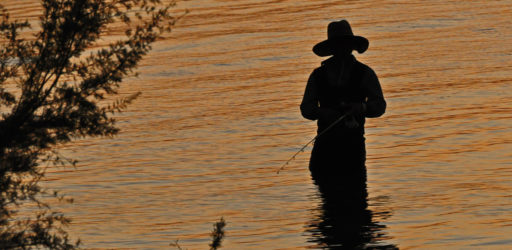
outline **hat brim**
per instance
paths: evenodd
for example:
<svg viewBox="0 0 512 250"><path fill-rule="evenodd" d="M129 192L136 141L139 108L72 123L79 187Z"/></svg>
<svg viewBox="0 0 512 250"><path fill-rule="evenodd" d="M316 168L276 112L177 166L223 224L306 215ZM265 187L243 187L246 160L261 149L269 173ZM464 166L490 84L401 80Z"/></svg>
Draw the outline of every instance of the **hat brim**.
<svg viewBox="0 0 512 250"><path fill-rule="evenodd" d="M358 51L358 53L362 54L367 50L369 46L369 42L366 38L359 36L344 36L342 37L338 37L320 42L313 47L313 52L317 55L322 57L325 56L329 56L334 54L335 48L343 46L348 46L354 50Z"/></svg>

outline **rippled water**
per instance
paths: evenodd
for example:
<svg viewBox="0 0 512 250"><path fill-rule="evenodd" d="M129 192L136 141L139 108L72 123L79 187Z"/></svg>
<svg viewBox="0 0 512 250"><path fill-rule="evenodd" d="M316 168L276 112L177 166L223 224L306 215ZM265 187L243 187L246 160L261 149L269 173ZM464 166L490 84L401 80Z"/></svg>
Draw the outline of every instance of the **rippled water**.
<svg viewBox="0 0 512 250"><path fill-rule="evenodd" d="M302 118L298 108L308 75L322 61L311 52L311 47L326 37L326 26L330 21L345 18L351 22L354 32L370 39L370 50L356 57L374 68L380 79L388 104L387 114L380 118L367 120L368 181L369 205L365 227L372 234L364 241L371 245L394 245L400 248L506 248L512 246L512 97L512 25L512 1L396 0L373 1L247 0L198 0L179 3L179 9L187 8L191 11L177 26L171 36L159 42L140 68L140 77L127 80L121 91L126 94L142 91L143 95L118 118L122 132L115 139L86 139L66 146L62 151L80 161L77 169L55 169L48 176L47 184L75 198L75 204L57 206L73 219L70 229L74 237L81 237L85 247L114 248L161 248L178 239L182 247L190 249L207 249L212 224L223 216L227 222L224 249L288 249L321 247L322 202L307 170L310 147L277 176L276 171L283 162L315 135L315 123ZM33 18L40 10L35 0L23 1L1 1L16 17Z"/></svg>

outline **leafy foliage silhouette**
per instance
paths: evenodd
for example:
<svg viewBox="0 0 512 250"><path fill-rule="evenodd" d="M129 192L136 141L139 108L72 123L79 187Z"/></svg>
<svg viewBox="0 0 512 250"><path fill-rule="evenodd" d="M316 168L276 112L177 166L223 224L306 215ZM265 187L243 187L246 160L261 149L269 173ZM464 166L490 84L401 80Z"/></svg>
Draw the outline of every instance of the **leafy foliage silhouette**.
<svg viewBox="0 0 512 250"><path fill-rule="evenodd" d="M214 224L214 228L211 234L212 238L212 242L210 245L210 250L215 250L221 247L221 242L225 235L224 227L226 226L226 223L223 217L219 221Z"/></svg>
<svg viewBox="0 0 512 250"><path fill-rule="evenodd" d="M134 71L140 61L150 50L153 43L171 28L180 17L171 15L170 10L176 3L163 4L158 0L41 0L43 10L39 29L33 29L28 21L10 20L8 10L0 5L0 213L0 248L32 248L71 249L79 246L80 242L71 242L65 228L69 221L62 213L52 211L48 203L49 197L71 200L42 188L38 182L45 176L46 168L53 165L75 165L77 161L60 156L55 146L83 137L112 136L119 132L112 114L121 111L141 93L119 99L110 105L101 104L116 94L124 77L135 75ZM99 39L114 25L123 25L121 39L102 45ZM23 215L19 210L27 209L32 216Z"/></svg>
<svg viewBox="0 0 512 250"><path fill-rule="evenodd" d="M212 239L211 243L209 244L210 248L210 250L216 250L220 248L225 235L225 231L224 229L227 224L223 217L221 217L219 221L215 222L213 225L213 229L210 235ZM186 250L179 245L179 240L175 240L175 241L170 243L169 246L171 246L175 247L179 250Z"/></svg>

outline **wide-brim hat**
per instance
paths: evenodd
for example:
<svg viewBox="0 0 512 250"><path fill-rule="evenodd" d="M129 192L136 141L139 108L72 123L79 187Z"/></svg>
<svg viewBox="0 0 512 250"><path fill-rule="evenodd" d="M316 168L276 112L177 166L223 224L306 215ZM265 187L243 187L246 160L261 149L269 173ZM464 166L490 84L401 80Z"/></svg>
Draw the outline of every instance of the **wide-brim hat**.
<svg viewBox="0 0 512 250"><path fill-rule="evenodd" d="M328 25L327 36L328 34L328 39L317 44L313 47L313 51L316 55L321 56L329 56L334 54L335 48L340 47L349 47L349 49L356 50L359 54L363 53L367 50L369 45L369 41L365 38L361 36L355 36L353 33L349 23L345 20L341 20L339 21L332 22Z"/></svg>

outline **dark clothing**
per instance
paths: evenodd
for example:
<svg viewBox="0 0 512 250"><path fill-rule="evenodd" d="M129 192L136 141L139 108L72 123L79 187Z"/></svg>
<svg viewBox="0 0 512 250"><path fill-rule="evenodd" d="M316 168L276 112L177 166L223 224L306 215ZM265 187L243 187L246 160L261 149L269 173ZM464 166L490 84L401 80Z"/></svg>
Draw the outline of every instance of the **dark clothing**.
<svg viewBox="0 0 512 250"><path fill-rule="evenodd" d="M351 54L349 57L340 59L332 57L324 61L321 66L313 71L309 78L301 105L300 106L301 112L304 117L311 120L318 120L319 130L320 131L331 123L324 124L326 119L335 119L343 113L335 108L341 102L365 102L367 107L365 117L372 118L381 116L385 111L386 105L380 84L376 75L371 68L359 62ZM359 130L364 134L364 126L360 126ZM360 121L364 122L364 117L359 117Z"/></svg>
<svg viewBox="0 0 512 250"><path fill-rule="evenodd" d="M385 112L386 104L378 78L372 69L356 60L353 55L342 56L334 56L324 61L321 66L313 71L309 78L301 105L301 112L304 117L311 120L317 120L319 134L340 117L348 112L346 108L357 105L366 107L358 112L352 113L346 118L316 140L314 146L310 162L310 169L315 180L319 178L334 178L340 181L357 179L366 182L366 174L365 161L366 157L364 131L365 118L379 117ZM349 127L349 122L357 125Z"/></svg>

